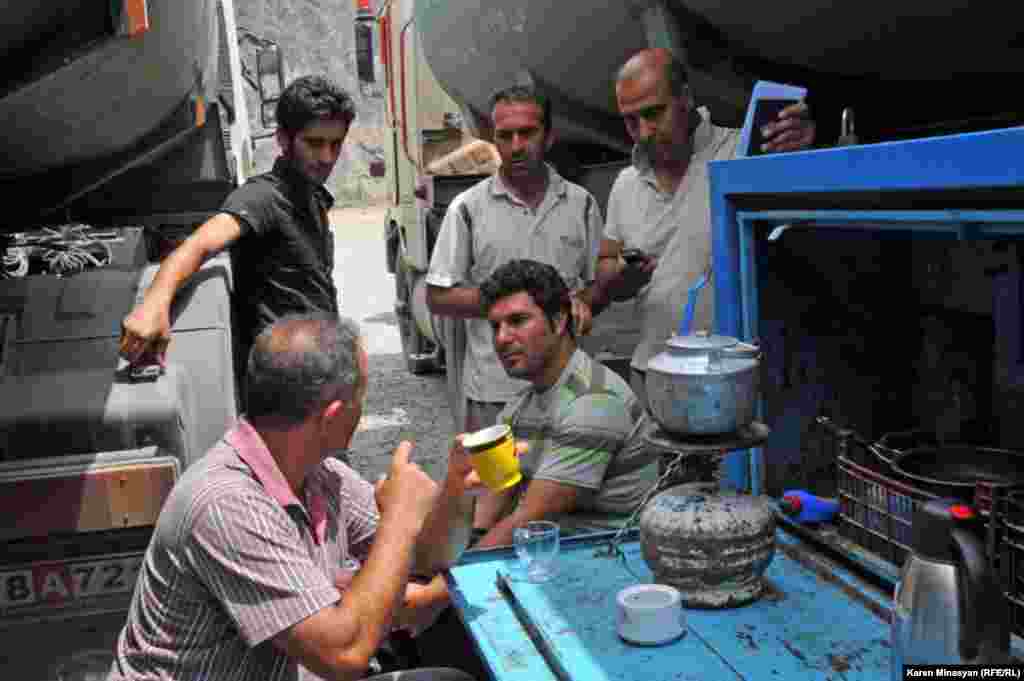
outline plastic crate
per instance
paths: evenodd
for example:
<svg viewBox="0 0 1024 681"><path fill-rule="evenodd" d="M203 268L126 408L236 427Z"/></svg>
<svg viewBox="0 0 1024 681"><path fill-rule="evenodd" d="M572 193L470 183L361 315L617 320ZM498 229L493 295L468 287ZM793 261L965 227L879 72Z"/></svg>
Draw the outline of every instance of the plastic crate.
<svg viewBox="0 0 1024 681"><path fill-rule="evenodd" d="M836 456L839 505L837 525L839 533L860 546L898 566L902 565L910 544L913 514L919 504L937 496L894 479L853 461L849 457L841 455Z"/></svg>
<svg viewBox="0 0 1024 681"><path fill-rule="evenodd" d="M1024 491L1020 489L999 495L993 495L993 510L989 545L995 568L1008 601L1013 629L1018 635L1024 637Z"/></svg>

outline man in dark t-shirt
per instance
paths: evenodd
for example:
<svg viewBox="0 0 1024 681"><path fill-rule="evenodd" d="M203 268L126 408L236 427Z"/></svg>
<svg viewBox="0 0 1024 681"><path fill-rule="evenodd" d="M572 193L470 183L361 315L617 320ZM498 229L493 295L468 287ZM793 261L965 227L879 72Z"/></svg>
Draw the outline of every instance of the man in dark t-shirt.
<svg viewBox="0 0 1024 681"><path fill-rule="evenodd" d="M334 200L323 185L333 169L356 111L351 97L329 80L314 75L297 78L283 92L276 108L278 127L276 138L282 152L270 172L251 178L228 197L219 213L200 226L164 260L140 304L124 319L120 347L121 354L132 363L147 357L162 358L170 341L170 306L179 288L199 269L204 261L230 246L235 280L236 335L240 359L244 362L248 349L261 330L288 313L323 313L338 315L337 291L332 279L334 243L326 214Z"/></svg>
<svg viewBox="0 0 1024 681"><path fill-rule="evenodd" d="M298 311L337 314L337 290L333 281L334 241L326 214L333 203L333 197L320 184L313 182L284 157L277 160L270 172L254 177L228 197L221 210L223 214L234 217L241 227L239 239L232 245L232 260L237 292L236 307L241 346L248 347L259 332L284 315Z"/></svg>

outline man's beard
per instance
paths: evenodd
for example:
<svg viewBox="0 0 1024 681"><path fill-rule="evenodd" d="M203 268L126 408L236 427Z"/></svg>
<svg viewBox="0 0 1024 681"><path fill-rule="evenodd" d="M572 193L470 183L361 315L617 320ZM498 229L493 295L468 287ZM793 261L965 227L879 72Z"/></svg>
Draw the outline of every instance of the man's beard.
<svg viewBox="0 0 1024 681"><path fill-rule="evenodd" d="M510 378L529 380L532 370L530 366L522 360L526 355L520 355L520 363L512 366L499 358L502 367Z"/></svg>
<svg viewBox="0 0 1024 681"><path fill-rule="evenodd" d="M647 138L638 142L638 149L641 155L652 161L657 160L658 158L657 153L659 145L655 141L653 138Z"/></svg>
<svg viewBox="0 0 1024 681"><path fill-rule="evenodd" d="M530 378L531 371L525 367L505 367L506 374L511 378L526 380Z"/></svg>
<svg viewBox="0 0 1024 681"><path fill-rule="evenodd" d="M501 361L502 366L506 373L511 378L526 378L530 372L529 367L522 364L511 366L505 362Z"/></svg>
<svg viewBox="0 0 1024 681"><path fill-rule="evenodd" d="M535 160L528 156L526 157L516 158L510 159L505 171L517 174L532 175L539 173L542 163Z"/></svg>
<svg viewBox="0 0 1024 681"><path fill-rule="evenodd" d="M656 141L654 138L648 138L638 143L639 150L643 156L652 162L680 162L688 160L692 153L692 142L689 140L682 144L671 144Z"/></svg>

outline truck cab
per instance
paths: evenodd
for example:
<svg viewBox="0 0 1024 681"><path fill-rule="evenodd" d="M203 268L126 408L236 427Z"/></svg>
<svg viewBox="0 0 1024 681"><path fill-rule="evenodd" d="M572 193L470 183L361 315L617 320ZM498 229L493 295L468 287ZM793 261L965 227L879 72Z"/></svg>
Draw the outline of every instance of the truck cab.
<svg viewBox="0 0 1024 681"><path fill-rule="evenodd" d="M106 3L73 2L7 9L0 50L0 118L6 133L0 140L0 181L7 211L0 235L4 269L0 270L0 567L0 677L33 680L103 678L124 617L141 561L164 500L180 474L222 436L238 414L235 344L232 333L232 262L228 252L209 259L179 293L172 308L172 339L164 365L129 366L118 355L122 320L142 297L167 253L218 210L225 197L253 171L252 137L243 89L233 0L118 0Z"/></svg>

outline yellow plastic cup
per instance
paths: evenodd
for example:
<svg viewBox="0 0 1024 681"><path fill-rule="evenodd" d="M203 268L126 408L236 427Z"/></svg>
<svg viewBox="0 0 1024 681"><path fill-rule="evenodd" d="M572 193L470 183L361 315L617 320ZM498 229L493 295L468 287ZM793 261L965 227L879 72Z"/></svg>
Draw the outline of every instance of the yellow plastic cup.
<svg viewBox="0 0 1024 681"><path fill-rule="evenodd" d="M507 425L496 425L466 435L463 440L463 446L471 456L471 463L485 485L495 491L501 491L518 483L522 478L511 428Z"/></svg>

